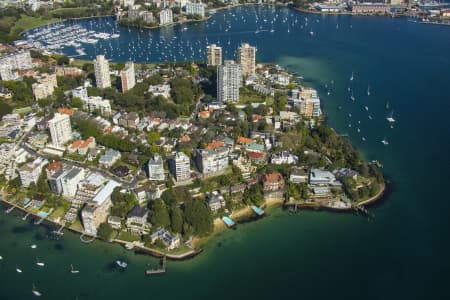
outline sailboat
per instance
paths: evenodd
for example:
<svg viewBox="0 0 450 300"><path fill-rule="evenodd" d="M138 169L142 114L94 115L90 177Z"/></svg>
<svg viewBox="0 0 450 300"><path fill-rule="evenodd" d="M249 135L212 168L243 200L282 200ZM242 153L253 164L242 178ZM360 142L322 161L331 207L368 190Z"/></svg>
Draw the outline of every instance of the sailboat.
<svg viewBox="0 0 450 300"><path fill-rule="evenodd" d="M389 101L388 100L385 107L387 111L390 107Z"/></svg>
<svg viewBox="0 0 450 300"><path fill-rule="evenodd" d="M355 99L353 92L353 89L352 92L352 94L351 94L350 98L354 103Z"/></svg>
<svg viewBox="0 0 450 300"><path fill-rule="evenodd" d="M40 297L42 296L42 293L37 290L34 284L32 286L32 292L35 296Z"/></svg>
<svg viewBox="0 0 450 300"><path fill-rule="evenodd" d="M370 96L370 86L369 84L367 91L367 95Z"/></svg>
<svg viewBox="0 0 450 300"><path fill-rule="evenodd" d="M36 265L40 267L44 267L45 265L46 264L40 261L39 260L36 256Z"/></svg>
<svg viewBox="0 0 450 300"><path fill-rule="evenodd" d="M73 274L78 274L79 272L79 270L75 270L72 264L69 266L71 267L70 272Z"/></svg>
<svg viewBox="0 0 450 300"><path fill-rule="evenodd" d="M352 71L352 74L350 78L350 81L353 81L354 79L354 75Z"/></svg>
<svg viewBox="0 0 450 300"><path fill-rule="evenodd" d="M17 265L16 267L16 272L18 273L22 273L22 271Z"/></svg>

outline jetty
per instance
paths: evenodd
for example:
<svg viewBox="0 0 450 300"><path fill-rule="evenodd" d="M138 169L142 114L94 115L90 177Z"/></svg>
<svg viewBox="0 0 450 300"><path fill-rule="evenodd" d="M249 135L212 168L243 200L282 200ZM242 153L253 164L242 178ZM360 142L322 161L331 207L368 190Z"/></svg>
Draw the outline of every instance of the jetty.
<svg viewBox="0 0 450 300"><path fill-rule="evenodd" d="M45 220L46 216L44 216L40 218L34 222L35 225L39 225Z"/></svg>
<svg viewBox="0 0 450 300"><path fill-rule="evenodd" d="M52 238L57 240L63 236L64 234L63 230L65 227L65 225L64 224L60 226L58 230L54 230L51 232L52 236Z"/></svg>
<svg viewBox="0 0 450 300"><path fill-rule="evenodd" d="M15 206L13 205L6 210L5 211L6 214L8 214L12 212L14 210Z"/></svg>
<svg viewBox="0 0 450 300"><path fill-rule="evenodd" d="M163 256L160 263L161 267L158 269L154 269L146 270L145 273L147 275L155 275L162 274L166 273L166 256Z"/></svg>
<svg viewBox="0 0 450 300"><path fill-rule="evenodd" d="M30 215L32 214L30 212L26 213L26 214L22 219L24 222L28 217Z"/></svg>

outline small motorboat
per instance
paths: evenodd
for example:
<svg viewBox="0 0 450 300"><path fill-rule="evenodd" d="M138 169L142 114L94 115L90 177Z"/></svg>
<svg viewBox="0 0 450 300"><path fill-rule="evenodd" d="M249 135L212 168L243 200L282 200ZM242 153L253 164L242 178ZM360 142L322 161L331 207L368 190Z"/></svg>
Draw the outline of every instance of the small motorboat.
<svg viewBox="0 0 450 300"><path fill-rule="evenodd" d="M31 249L35 249L38 247L36 246L38 245L34 244L30 246Z"/></svg>
<svg viewBox="0 0 450 300"><path fill-rule="evenodd" d="M18 273L22 273L22 270L18 267L16 265L16 272Z"/></svg>
<svg viewBox="0 0 450 300"><path fill-rule="evenodd" d="M73 265L71 263L70 268L71 266L70 272L73 274L78 274L79 272L79 270L74 269Z"/></svg>
<svg viewBox="0 0 450 300"><path fill-rule="evenodd" d="M117 266L118 266L123 269L127 268L127 263L123 261L117 260L116 261Z"/></svg>
<svg viewBox="0 0 450 300"><path fill-rule="evenodd" d="M33 283L32 292L35 296L40 297L42 296L42 293L38 291L34 285Z"/></svg>
<svg viewBox="0 0 450 300"><path fill-rule="evenodd" d="M44 267L45 265L45 263L44 263L38 260L40 259L36 258L36 265L40 267Z"/></svg>

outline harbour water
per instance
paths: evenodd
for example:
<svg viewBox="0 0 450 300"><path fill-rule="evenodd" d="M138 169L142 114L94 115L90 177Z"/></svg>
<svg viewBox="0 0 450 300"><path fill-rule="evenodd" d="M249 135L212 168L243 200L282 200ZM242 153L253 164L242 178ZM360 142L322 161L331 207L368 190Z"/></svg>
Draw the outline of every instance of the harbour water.
<svg viewBox="0 0 450 300"><path fill-rule="evenodd" d="M169 58L182 59L179 53L185 53L186 58L203 59L206 38L223 46L227 57L232 58L238 43L247 42L258 45L258 61L277 63L304 76L306 84L318 88L329 124L342 133L349 133L349 138L368 160L377 159L383 163L386 176L391 181L388 192L382 201L370 209L376 218L371 220L353 215L318 211L302 211L295 216L278 209L267 211L268 216L256 222L238 225L236 230L228 230L209 242L201 255L187 261L167 263L167 274L158 277L144 276L144 270L159 263L156 259L128 252L119 246L98 242L88 245L82 244L77 235L67 233L58 241L48 240L46 228L29 224L17 217L0 214L0 280L1 284L0 299L30 299L32 283L43 293L43 299L89 299L156 298L175 299L181 297L203 299L257 298L264 299L286 298L303 299L448 299L450 293L447 287L450 278L449 203L446 187L449 181L450 114L450 28L412 23L406 20L380 17L326 16L307 15L284 9L246 7L217 12L208 22L179 27L171 27L153 30L120 28L120 38L86 46L86 58L92 58L113 43L112 52L107 52L107 58L114 60L159 61L163 50ZM128 261L127 271L119 271L112 263L117 259ZM394 110L395 128L389 128L386 118ZM80 270L79 274L70 274L70 263ZM93 30L105 20L100 19L91 22ZM43 268L36 266L36 256L47 265ZM262 27L257 34L256 15ZM279 14L273 28L269 21ZM386 137L390 145L384 146L380 141ZM349 89L353 91L355 101L351 101ZM14 270L17 266L24 271L20 274ZM30 244L37 244L37 249L31 249ZM366 92L370 84L370 97Z"/></svg>

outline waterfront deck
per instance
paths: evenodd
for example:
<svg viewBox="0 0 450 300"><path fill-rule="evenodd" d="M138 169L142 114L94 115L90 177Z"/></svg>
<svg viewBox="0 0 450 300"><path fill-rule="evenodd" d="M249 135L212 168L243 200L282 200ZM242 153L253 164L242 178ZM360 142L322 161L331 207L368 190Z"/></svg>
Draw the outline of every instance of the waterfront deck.
<svg viewBox="0 0 450 300"><path fill-rule="evenodd" d="M163 256L162 260L161 258L161 263L159 264L162 266L158 269L150 269L145 271L145 274L148 275L152 275L165 274L166 272L166 256Z"/></svg>

